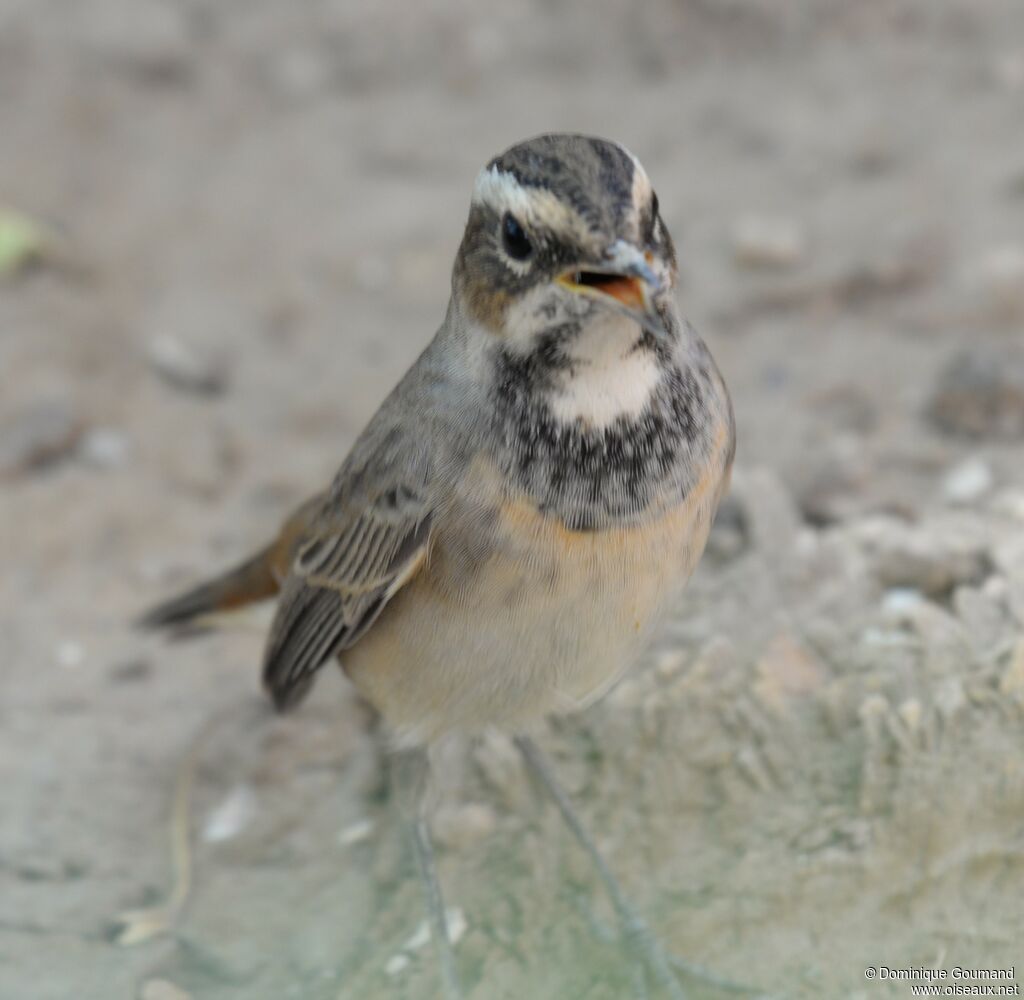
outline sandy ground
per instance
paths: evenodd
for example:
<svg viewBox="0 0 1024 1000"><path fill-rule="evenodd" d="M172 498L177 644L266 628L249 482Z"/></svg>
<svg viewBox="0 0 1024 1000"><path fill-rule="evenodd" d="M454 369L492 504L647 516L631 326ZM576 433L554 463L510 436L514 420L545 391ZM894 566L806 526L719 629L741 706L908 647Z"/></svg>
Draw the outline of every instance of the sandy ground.
<svg viewBox="0 0 1024 1000"><path fill-rule="evenodd" d="M636 903L677 954L780 998L910 997L909 984L865 980L865 967L1010 968L1024 981L1024 31L1020 0L770 3L766 0L658 0L628 9L599 0L505 4L236 0L0 0L0 210L23 212L51 234L38 263L0 277L0 642L0 996L6 999L436 997L436 963L412 938L423 921L418 892L366 713L332 671L293 717L274 718L257 691L258 620L192 643L167 644L128 628L139 609L259 543L287 508L329 478L364 421L440 322L474 173L489 156L522 136L550 129L593 131L625 141L646 163L681 252L683 310L705 334L734 392L741 441L733 494L684 603L645 663L599 707L553 725L540 737ZM448 897L467 925L456 952L472 999L634 997L632 968L614 942L608 906L582 856L525 779L506 740L443 749L435 824ZM116 913L162 899L174 878L168 837L175 778L191 750L197 755L192 821L195 885L175 933L126 949L110 940ZM697 1000L730 994L688 982Z"/></svg>

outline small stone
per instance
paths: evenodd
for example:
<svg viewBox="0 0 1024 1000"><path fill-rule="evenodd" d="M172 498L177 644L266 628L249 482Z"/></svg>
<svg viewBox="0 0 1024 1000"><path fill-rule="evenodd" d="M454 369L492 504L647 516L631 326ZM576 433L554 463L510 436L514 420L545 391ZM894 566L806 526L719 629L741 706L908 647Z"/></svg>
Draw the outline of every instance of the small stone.
<svg viewBox="0 0 1024 1000"><path fill-rule="evenodd" d="M449 941L453 947L461 940L467 929L467 924L462 910L456 906L445 910ZM424 920L402 946L402 951L406 953L413 953L423 949L430 943L430 930L428 921Z"/></svg>
<svg viewBox="0 0 1024 1000"><path fill-rule="evenodd" d="M929 598L946 597L958 585L976 583L984 579L988 571L988 562L983 544L966 533L958 533L945 524L914 526L883 519L877 519L859 524L859 535L873 558L876 574L883 585L889 588L917 590Z"/></svg>
<svg viewBox="0 0 1024 1000"><path fill-rule="evenodd" d="M942 488L943 497L948 503L967 505L978 501L992 489L994 478L991 467L983 459L972 458L959 463L950 470L943 479Z"/></svg>
<svg viewBox="0 0 1024 1000"><path fill-rule="evenodd" d="M902 649L913 643L902 630L884 629L873 627L867 627L860 635L860 641L866 646L881 649Z"/></svg>
<svg viewBox="0 0 1024 1000"><path fill-rule="evenodd" d="M149 979L142 984L139 995L140 1000L191 1000L192 995L169 980L163 979Z"/></svg>
<svg viewBox="0 0 1024 1000"><path fill-rule="evenodd" d="M63 640L56 646L56 658L59 665L64 668L68 669L72 669L80 666L84 658L84 650L79 642L72 640Z"/></svg>
<svg viewBox="0 0 1024 1000"><path fill-rule="evenodd" d="M755 268L788 269L800 264L806 255L806 239L803 229L798 222L790 218L750 215L737 219L733 229L732 240L734 260L741 266Z"/></svg>
<svg viewBox="0 0 1024 1000"><path fill-rule="evenodd" d="M1024 523L1024 490L1007 490L1001 492L994 497L992 504L992 508L995 513L1009 517Z"/></svg>
<svg viewBox="0 0 1024 1000"><path fill-rule="evenodd" d="M1018 701L1024 702L1024 636L1017 639L1010 656L1010 662L1000 678L999 689L1001 693Z"/></svg>
<svg viewBox="0 0 1024 1000"><path fill-rule="evenodd" d="M865 697L858 710L858 715L869 735L877 737L884 730L884 721L890 713L889 703L885 696L880 694L872 694Z"/></svg>
<svg viewBox="0 0 1024 1000"><path fill-rule="evenodd" d="M842 430L857 434L868 434L878 426L879 416L877 401L858 385L850 383L839 383L811 393L807 401L822 419Z"/></svg>
<svg viewBox="0 0 1024 1000"><path fill-rule="evenodd" d="M1024 244L1007 244L993 249L979 262L974 275L975 282L999 315L1012 318L1024 312Z"/></svg>
<svg viewBox="0 0 1024 1000"><path fill-rule="evenodd" d="M1002 53L994 62L992 66L993 76L997 83L1007 91L1015 92L1024 90L1024 49Z"/></svg>
<svg viewBox="0 0 1024 1000"><path fill-rule="evenodd" d="M187 12L176 5L161 3L157 0L135 0L126 6L114 0L94 0L87 13L73 13L69 15L70 24L80 44L115 68L129 71L144 83L175 83L186 77L193 51Z"/></svg>
<svg viewBox="0 0 1024 1000"><path fill-rule="evenodd" d="M683 672L689 660L688 654L683 650L672 649L663 650L656 655L654 665L655 672L661 680L669 681L675 678Z"/></svg>
<svg viewBox="0 0 1024 1000"><path fill-rule="evenodd" d="M324 54L313 48L292 47L283 49L275 58L271 66L271 73L274 83L285 96L296 99L309 98L326 88L330 84L331 66Z"/></svg>
<svg viewBox="0 0 1024 1000"><path fill-rule="evenodd" d="M748 542L742 507L734 496L729 495L724 498L717 511L708 540L706 551L709 556L724 562L740 554L747 546Z"/></svg>
<svg viewBox="0 0 1024 1000"><path fill-rule="evenodd" d="M926 408L926 416L939 430L952 435L974 438L1014 439L1024 436L1024 352L1017 350L976 350L959 353L945 368Z"/></svg>
<svg viewBox="0 0 1024 1000"><path fill-rule="evenodd" d="M925 599L920 591L910 588L892 588L885 593L882 604L883 611L887 619L894 624L902 624L907 622Z"/></svg>
<svg viewBox="0 0 1024 1000"><path fill-rule="evenodd" d="M1013 532L1000 539L998 544L993 545L991 552L992 561L1009 579L1013 579L1024 574L1024 533Z"/></svg>
<svg viewBox="0 0 1024 1000"><path fill-rule="evenodd" d="M202 395L217 395L223 392L226 386L226 369L223 362L208 355L174 337L164 334L155 337L149 342L148 359L155 371L169 384L179 389Z"/></svg>
<svg viewBox="0 0 1024 1000"><path fill-rule="evenodd" d="M355 822L341 830L338 835L338 842L340 846L347 847L369 840L375 830L375 823L367 818Z"/></svg>
<svg viewBox="0 0 1024 1000"><path fill-rule="evenodd" d="M982 587L964 586L957 587L953 595L953 610L963 624L973 646L979 650L985 650L999 643L1005 627L1005 615L1003 609L1004 596L997 596L998 584L992 585L992 581L1001 579L993 576L986 580Z"/></svg>
<svg viewBox="0 0 1024 1000"><path fill-rule="evenodd" d="M490 807L481 803L467 803L457 806L442 806L436 811L431 824L433 834L440 845L451 850L463 850L469 848L490 836L497 826L497 817Z"/></svg>
<svg viewBox="0 0 1024 1000"><path fill-rule="evenodd" d="M52 246L52 238L39 223L25 215L0 206L0 279L18 274L30 267L43 261Z"/></svg>
<svg viewBox="0 0 1024 1000"><path fill-rule="evenodd" d="M900 719L903 723L907 730L911 735L916 734L920 730L923 713L922 705L918 699L914 698L909 698L901 703L897 711Z"/></svg>
<svg viewBox="0 0 1024 1000"><path fill-rule="evenodd" d="M36 470L55 463L72 453L82 432L82 424L78 415L68 402L55 400L33 404L0 425L0 479Z"/></svg>
<svg viewBox="0 0 1024 1000"><path fill-rule="evenodd" d="M88 464L100 469L114 469L124 466L130 453L130 445L128 437L118 429L106 427L97 427L86 432L79 443L78 452L81 458Z"/></svg>
<svg viewBox="0 0 1024 1000"><path fill-rule="evenodd" d="M524 808L530 800L529 786L518 750L508 736L495 730L490 730L483 735L475 745L472 752L474 760L486 780L500 795L505 805L515 812Z"/></svg>
<svg viewBox="0 0 1024 1000"><path fill-rule="evenodd" d="M811 459L801 472L795 486L799 508L805 520L816 527L822 527L845 521L860 514L870 503L867 487L871 481L870 470L862 459L845 456L832 455Z"/></svg>
<svg viewBox="0 0 1024 1000"><path fill-rule="evenodd" d="M935 705L940 715L945 722L951 722L967 704L967 700L962 681L958 677L952 676L939 681L936 686L934 696Z"/></svg>
<svg viewBox="0 0 1024 1000"><path fill-rule="evenodd" d="M971 647L969 638L959 620L943 608L928 601L923 601L911 615L908 623L919 637L924 648L927 666L933 676L944 676L954 674L964 669L971 661Z"/></svg>
<svg viewBox="0 0 1024 1000"><path fill-rule="evenodd" d="M737 470L734 476L733 494L742 510L742 518L753 546L768 560L778 559L778 565L786 565L793 551L802 526L802 519L794 499L775 471L764 467Z"/></svg>
<svg viewBox="0 0 1024 1000"><path fill-rule="evenodd" d="M234 838L249 824L256 814L256 797L251 787L245 783L235 787L210 813L203 827L202 834L203 840L209 843L223 842Z"/></svg>
<svg viewBox="0 0 1024 1000"><path fill-rule="evenodd" d="M776 712L782 712L792 700L811 695L820 688L824 680L823 672L817 659L794 636L783 634L775 637L757 664L754 690L761 703Z"/></svg>
<svg viewBox="0 0 1024 1000"><path fill-rule="evenodd" d="M150 663L141 659L130 659L112 666L109 672L109 678L112 682L120 684L125 683L134 683L146 680L152 675L153 669Z"/></svg>

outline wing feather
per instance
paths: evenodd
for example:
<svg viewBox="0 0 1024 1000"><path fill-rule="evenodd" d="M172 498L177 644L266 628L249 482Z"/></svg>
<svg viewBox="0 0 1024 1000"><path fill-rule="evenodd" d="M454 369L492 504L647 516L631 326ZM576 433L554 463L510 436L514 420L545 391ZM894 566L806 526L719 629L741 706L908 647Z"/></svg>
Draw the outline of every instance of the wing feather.
<svg viewBox="0 0 1024 1000"><path fill-rule="evenodd" d="M417 491L403 485L379 491L375 500L355 506L350 497L345 504L335 493L326 502L322 512L298 544L291 570L284 583L264 659L263 681L278 708L284 709L300 701L320 666L341 650L351 646L368 630L395 592L415 575L429 544L431 516L426 502Z"/></svg>

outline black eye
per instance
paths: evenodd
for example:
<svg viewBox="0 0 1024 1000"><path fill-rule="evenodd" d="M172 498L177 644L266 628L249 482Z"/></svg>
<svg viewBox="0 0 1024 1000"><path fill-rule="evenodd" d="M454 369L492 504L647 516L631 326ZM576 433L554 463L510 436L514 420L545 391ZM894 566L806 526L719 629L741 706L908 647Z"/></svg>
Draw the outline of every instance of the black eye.
<svg viewBox="0 0 1024 1000"><path fill-rule="evenodd" d="M511 214L505 213L502 223L502 236L504 249L512 259L523 261L531 255L533 248L522 226Z"/></svg>

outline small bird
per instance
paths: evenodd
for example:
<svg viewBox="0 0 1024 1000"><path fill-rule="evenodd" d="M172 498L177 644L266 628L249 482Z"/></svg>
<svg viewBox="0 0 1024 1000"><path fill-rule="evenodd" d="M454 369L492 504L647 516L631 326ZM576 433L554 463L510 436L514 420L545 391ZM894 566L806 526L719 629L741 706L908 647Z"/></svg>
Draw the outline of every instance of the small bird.
<svg viewBox="0 0 1024 1000"><path fill-rule="evenodd" d="M329 488L300 506L270 545L231 571L153 609L142 621L149 626L182 626L275 594L278 602L263 661L263 682L278 709L292 708L308 691L320 667L335 657L356 689L383 717L395 746L446 997L462 996L420 799L428 771L426 748L446 734L500 727L513 735L525 759L594 861L631 943L662 988L682 998L671 960L626 900L528 731L538 718L583 707L605 692L637 658L652 630L671 608L702 554L717 506L727 486L735 449L734 417L726 386L704 342L676 310L677 260L651 181L637 159L618 143L583 135L547 134L518 143L488 162L476 179L466 228L454 265L448 309L439 331L362 431Z"/></svg>

